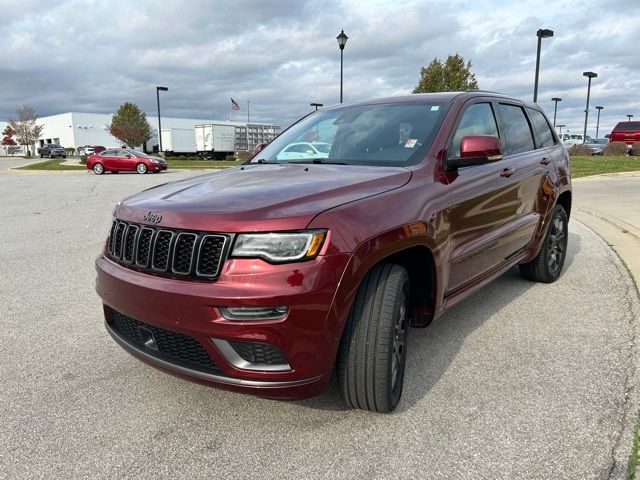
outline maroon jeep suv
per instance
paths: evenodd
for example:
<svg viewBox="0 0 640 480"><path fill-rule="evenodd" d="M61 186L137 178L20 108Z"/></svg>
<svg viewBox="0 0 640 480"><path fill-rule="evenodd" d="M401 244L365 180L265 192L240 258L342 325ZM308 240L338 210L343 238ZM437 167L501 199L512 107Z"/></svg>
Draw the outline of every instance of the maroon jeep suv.
<svg viewBox="0 0 640 480"><path fill-rule="evenodd" d="M335 370L340 390L348 406L382 412L394 410L401 398L410 327L424 327L455 304L517 264L525 279L550 283L559 277L566 256L571 195L568 157L543 111L535 104L491 92L473 91L378 99L320 109L295 123L244 165L151 188L118 203L105 249L97 259L97 291L104 303L106 328L116 342L135 357L167 372L213 386L274 398L303 399L322 393Z"/></svg>

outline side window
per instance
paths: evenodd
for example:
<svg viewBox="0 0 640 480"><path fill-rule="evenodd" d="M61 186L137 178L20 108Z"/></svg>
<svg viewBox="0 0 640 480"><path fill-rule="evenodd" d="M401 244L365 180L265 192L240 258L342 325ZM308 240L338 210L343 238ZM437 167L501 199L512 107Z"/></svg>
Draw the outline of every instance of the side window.
<svg viewBox="0 0 640 480"><path fill-rule="evenodd" d="M507 145L508 154L516 154L534 150L535 148L532 132L522 107L508 104L499 104L500 114L504 128Z"/></svg>
<svg viewBox="0 0 640 480"><path fill-rule="evenodd" d="M464 112L453 138L450 156L455 157L460 157L460 144L463 137L470 135L490 135L498 137L498 131L494 113L490 103L477 103L469 106Z"/></svg>
<svg viewBox="0 0 640 480"><path fill-rule="evenodd" d="M528 109L528 111L533 123L542 147L551 147L555 145L556 141L550 126L544 115L540 112L532 109Z"/></svg>
<svg viewBox="0 0 640 480"><path fill-rule="evenodd" d="M103 156L108 157L116 155L115 154L115 150L106 150L99 155Z"/></svg>

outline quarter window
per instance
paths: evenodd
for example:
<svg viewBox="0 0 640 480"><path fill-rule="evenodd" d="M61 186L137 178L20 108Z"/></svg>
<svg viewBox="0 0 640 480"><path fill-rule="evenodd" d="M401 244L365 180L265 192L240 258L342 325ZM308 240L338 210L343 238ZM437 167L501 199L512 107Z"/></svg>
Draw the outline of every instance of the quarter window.
<svg viewBox="0 0 640 480"><path fill-rule="evenodd" d="M503 104L499 104L500 114L504 128L508 149L508 154L516 154L534 150L535 148L532 132L522 107L513 105Z"/></svg>
<svg viewBox="0 0 640 480"><path fill-rule="evenodd" d="M456 130L452 143L452 157L460 157L460 145L463 137L471 135L490 135L498 137L498 130L493 110L490 103L477 103L469 106L465 111Z"/></svg>
<svg viewBox="0 0 640 480"><path fill-rule="evenodd" d="M551 147L555 145L556 141L550 126L544 115L540 112L532 109L528 109L529 114L539 138L542 147Z"/></svg>

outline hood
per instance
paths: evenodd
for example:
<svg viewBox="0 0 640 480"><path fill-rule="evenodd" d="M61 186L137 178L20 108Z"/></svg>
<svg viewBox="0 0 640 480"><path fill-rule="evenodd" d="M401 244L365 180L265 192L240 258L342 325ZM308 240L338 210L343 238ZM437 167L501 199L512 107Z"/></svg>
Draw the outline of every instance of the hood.
<svg viewBox="0 0 640 480"><path fill-rule="evenodd" d="M340 205L397 188L407 183L411 176L411 171L401 167L384 167L306 164L262 164L231 168L223 171L199 176L154 187L130 197L117 205L115 213L117 218L145 224L143 218L149 211L162 217L157 225L169 227L208 231L233 232L271 230L289 230L305 228L317 214Z"/></svg>

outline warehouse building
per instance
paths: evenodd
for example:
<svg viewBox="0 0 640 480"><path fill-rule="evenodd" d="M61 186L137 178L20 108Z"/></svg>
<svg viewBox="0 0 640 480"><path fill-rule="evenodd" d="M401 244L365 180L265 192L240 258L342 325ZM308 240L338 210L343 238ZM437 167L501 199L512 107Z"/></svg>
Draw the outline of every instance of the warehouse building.
<svg viewBox="0 0 640 480"><path fill-rule="evenodd" d="M91 113L68 112L60 114L38 118L37 123L44 126L42 133L34 151L45 144L52 143L58 144L65 148L76 148L87 145L99 145L109 148L122 146L120 141L109 134L107 127L111 123L112 115ZM253 150L258 144L268 142L280 133L280 126L253 122L232 122L223 120L161 117L162 129L194 129L195 125L208 124L220 124L235 125L236 137L235 142L237 150ZM146 145L147 151L157 150L158 146L157 116L147 116L147 120L152 128L152 136ZM0 127L6 126L6 122L0 122Z"/></svg>

